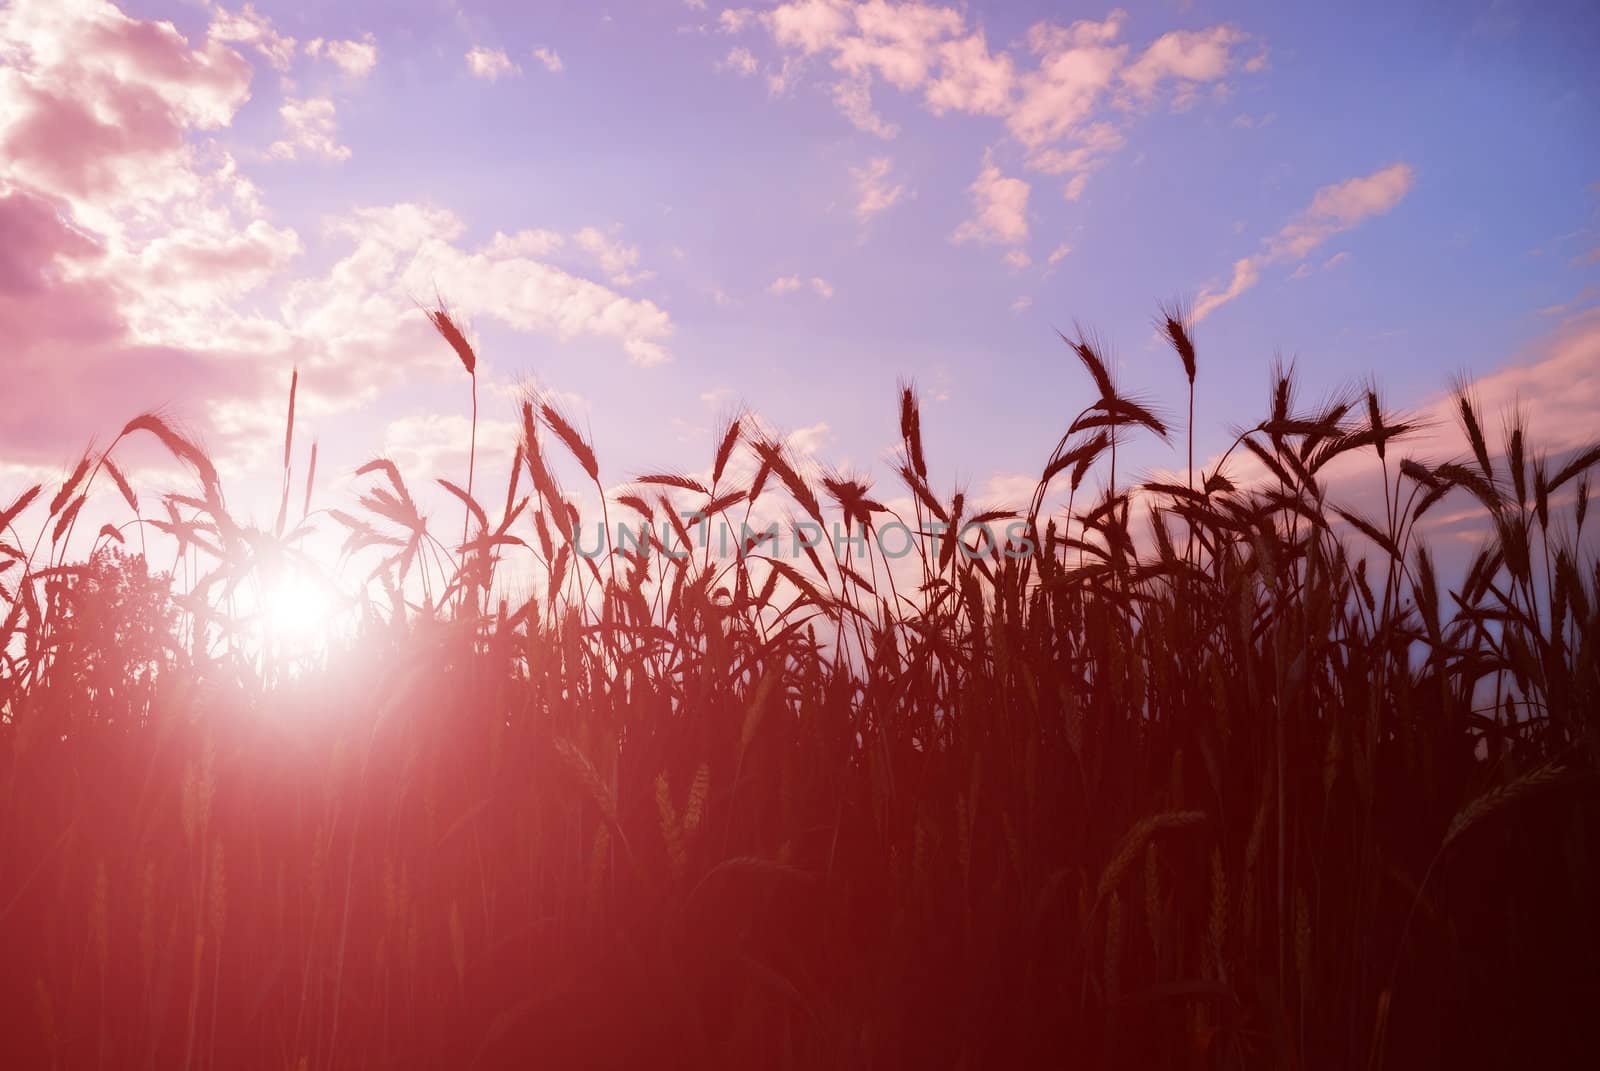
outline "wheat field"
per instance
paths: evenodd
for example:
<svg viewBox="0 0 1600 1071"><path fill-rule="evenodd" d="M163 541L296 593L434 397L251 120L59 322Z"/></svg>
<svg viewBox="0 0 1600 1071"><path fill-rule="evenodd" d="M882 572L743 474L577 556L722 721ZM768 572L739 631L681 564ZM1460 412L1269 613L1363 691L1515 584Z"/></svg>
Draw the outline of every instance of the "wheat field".
<svg viewBox="0 0 1600 1071"><path fill-rule="evenodd" d="M323 503L288 398L281 505L270 528L235 520L213 458L161 415L140 415L57 485L36 487L0 509L0 1000L11 1067L1289 1067L1560 1066L1600 1044L1596 761L1600 761L1600 573L1584 548L1589 479L1600 445L1547 458L1515 419L1498 442L1462 387L1458 457L1430 463L1407 455L1415 426L1363 388L1307 408L1280 370L1263 420L1240 433L1226 459L1154 481L1116 464L1119 444L1175 435L1151 407L1122 394L1092 338L1065 343L1087 378L1030 502L992 511L947 492L925 456L916 390L898 397L897 487L802 463L748 414L727 423L702 474L647 473L618 486L578 427L546 398L527 398L514 457L487 456L473 437L468 472L440 487L457 509L429 525L401 469L382 457L361 468L358 501ZM349 627L309 657L254 641L237 593L287 567L338 575ZM832 533L913 532L907 555L826 540L790 555L764 530L712 554L678 510L739 526L773 508ZM1483 540L1460 575L1438 566L1419 528L1444 503L1481 513ZM155 440L191 478L173 492L132 486L117 461L122 442ZM1161 312L1180 408L1205 370L1180 310ZM1333 464L1364 466L1383 487L1382 511L1361 515L1328 493ZM573 531L646 523L645 543L584 554ZM431 319L475 387L476 354L442 307ZM94 535L76 523L91 499L124 515ZM306 550L315 534L339 546L337 566ZM563 472L604 515L579 516Z"/></svg>

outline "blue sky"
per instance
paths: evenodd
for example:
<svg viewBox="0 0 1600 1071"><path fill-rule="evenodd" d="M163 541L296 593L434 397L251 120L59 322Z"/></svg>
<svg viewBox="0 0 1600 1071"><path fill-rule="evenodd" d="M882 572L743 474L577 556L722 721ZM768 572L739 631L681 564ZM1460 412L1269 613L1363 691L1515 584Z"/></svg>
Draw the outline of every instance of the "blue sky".
<svg viewBox="0 0 1600 1071"><path fill-rule="evenodd" d="M449 470L461 452L439 415L465 416L467 388L448 351L422 331L416 302L440 293L464 314L480 344L486 422L509 416L513 386L529 377L564 396L592 431L608 476L708 463L715 418L742 400L820 459L874 466L893 442L896 379L920 383L934 469L979 491L1036 470L1089 389L1054 330L1092 326L1109 345L1125 383L1178 418L1186 398L1176 360L1150 329L1158 303L1179 298L1200 309L1197 454L1223 449L1233 427L1261 417L1273 353L1295 357L1309 397L1376 375L1392 404L1426 409L1458 371L1485 378L1490 399L1546 406L1556 438L1577 438L1599 392L1600 78L1600 17L1586 4L1277 5L924 5L814 0L727 10L715 3L218 5L18 0L0 15L0 189L10 230L47 234L12 276L45 279L65 306L104 305L92 345L74 344L77 317L39 317L40 302L0 304L0 315L34 316L16 360L49 418L0 417L12 469L55 465L141 408L162 403L191 420L240 472L254 471L280 418L290 367L301 368L306 427L338 462L408 448L418 464ZM25 130L75 101L125 132L102 145L111 178L90 182L72 143ZM1178 448L1137 452L1146 467L1182 464ZM122 107L156 85L157 113ZM163 282L193 263L182 292ZM1573 397L1535 397L1578 380Z"/></svg>

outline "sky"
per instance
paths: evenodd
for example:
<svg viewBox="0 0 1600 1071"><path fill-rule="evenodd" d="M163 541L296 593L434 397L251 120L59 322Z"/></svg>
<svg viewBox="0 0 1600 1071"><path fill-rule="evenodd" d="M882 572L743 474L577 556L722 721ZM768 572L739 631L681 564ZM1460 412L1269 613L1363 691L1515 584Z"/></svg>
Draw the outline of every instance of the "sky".
<svg viewBox="0 0 1600 1071"><path fill-rule="evenodd" d="M1210 457L1264 413L1273 356L1294 360L1308 398L1375 379L1391 406L1433 415L1454 376L1472 377L1489 408L1521 404L1552 452L1592 437L1600 407L1600 70L1600 9L1585 3L1334 4L1163 2L1130 6L810 0L729 8L710 0L630 4L417 2L223 5L195 0L10 0L0 18L0 490L60 475L92 439L104 444L134 414L157 407L191 427L221 462L233 495L275 504L289 379L299 369L298 442L320 442L322 473L339 474L382 452L420 476L462 476L471 410L470 380L422 315L439 298L466 324L479 352L480 450L509 464L520 390L551 390L593 437L606 478L709 466L719 419L743 405L786 435L798 455L880 473L896 438L896 382L918 383L934 482L1016 506L1091 386L1056 334L1083 325L1104 341L1123 385L1174 418L1174 445L1133 448L1146 472L1181 466L1187 387L1151 323L1161 302L1184 301L1197 319L1196 456Z"/></svg>

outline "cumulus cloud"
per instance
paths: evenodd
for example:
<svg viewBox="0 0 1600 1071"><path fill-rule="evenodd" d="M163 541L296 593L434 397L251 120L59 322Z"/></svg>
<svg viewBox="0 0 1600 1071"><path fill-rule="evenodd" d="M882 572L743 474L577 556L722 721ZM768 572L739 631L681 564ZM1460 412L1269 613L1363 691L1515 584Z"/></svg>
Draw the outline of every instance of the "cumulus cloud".
<svg viewBox="0 0 1600 1071"><path fill-rule="evenodd" d="M268 18L255 10L252 4L247 3L237 13L218 7L207 35L214 41L249 45L266 59L272 67L281 72L290 69L296 50L296 39L279 33Z"/></svg>
<svg viewBox="0 0 1600 1071"><path fill-rule="evenodd" d="M758 61L750 50L741 46L731 48L723 60L718 63L718 69L732 72L744 77L754 76L758 69Z"/></svg>
<svg viewBox="0 0 1600 1071"><path fill-rule="evenodd" d="M1299 264L1292 277L1301 278L1311 273L1304 259L1327 240L1375 216L1386 214L1406 196L1416 181L1411 165L1397 162L1372 173L1329 185L1316 191L1309 206L1293 220L1263 242L1260 253L1236 260L1230 283L1220 291L1209 287L1203 290L1195 302L1194 317L1198 321L1243 293L1259 280L1262 267L1274 263L1290 262ZM1345 254L1337 254L1323 266L1334 266Z"/></svg>
<svg viewBox="0 0 1600 1071"><path fill-rule="evenodd" d="M501 78L521 74L521 68L511 60L505 51L475 46L464 55L469 72L475 77L493 82Z"/></svg>
<svg viewBox="0 0 1600 1071"><path fill-rule="evenodd" d="M739 33L754 20L755 14L750 8L729 8L721 11L718 17L718 27L722 33Z"/></svg>
<svg viewBox="0 0 1600 1071"><path fill-rule="evenodd" d="M1264 52L1246 60L1242 52L1257 41L1230 25L1166 32L1139 49L1122 39L1128 16L1118 9L1102 20L1038 21L1028 28L1017 49L995 49L964 9L912 0L790 0L764 11L747 8L724 9L718 22L722 33L739 34L759 26L776 49L783 68L768 77L773 93L785 92L805 69L826 71L819 77L841 114L858 129L888 139L899 127L874 109L875 87L884 86L917 99L933 115L956 113L993 117L1027 150L1026 167L1069 177L1063 191L1070 201L1083 192L1081 173L1092 169L1123 142L1122 131L1138 114L1168 99L1175 108L1188 106L1205 85L1221 89L1230 75L1262 68ZM722 65L730 70L754 71L758 57L742 45Z"/></svg>
<svg viewBox="0 0 1600 1071"><path fill-rule="evenodd" d="M1037 22L1027 33L1028 48L1036 57L1038 66L1021 77L1018 98L1006 117L1007 129L1020 143L1034 150L1066 138L1089 119L1104 99L1127 55L1127 46L1113 43L1120 34L1125 15L1115 11L1104 21L1081 20L1065 27Z"/></svg>
<svg viewBox="0 0 1600 1071"><path fill-rule="evenodd" d="M314 58L324 58L333 63L349 78L359 80L369 75L376 66L378 59L378 47L370 32L360 40L327 40L319 37L306 43L305 52Z"/></svg>
<svg viewBox="0 0 1600 1071"><path fill-rule="evenodd" d="M949 111L987 115L1004 115L1009 106L1016 78L1014 61L1008 53L990 53L983 31L979 30L967 36L939 44L935 72L926 85L924 97L927 107L937 116Z"/></svg>
<svg viewBox="0 0 1600 1071"><path fill-rule="evenodd" d="M136 201L162 202L194 192L198 182L191 173L195 154L184 139L190 130L212 130L228 125L249 94L251 66L237 51L213 36L194 47L170 24L130 19L112 4L89 0L69 5L47 0L16 0L0 12L0 162L9 181L66 196L97 223L107 224L115 212Z"/></svg>
<svg viewBox="0 0 1600 1071"><path fill-rule="evenodd" d="M394 461L406 475L408 484L418 488L432 478L458 476L469 466L469 445L475 440L479 457L509 457L514 454L521 436L521 428L516 422L480 416L475 427L467 416L429 412L398 417L387 424L382 433L382 455Z"/></svg>
<svg viewBox="0 0 1600 1071"><path fill-rule="evenodd" d="M812 425L796 429L784 436L785 444L794 455L801 458L811 457L819 452L831 439L831 428L827 422L819 422Z"/></svg>
<svg viewBox="0 0 1600 1071"><path fill-rule="evenodd" d="M902 183L893 182L890 176L893 168L892 161L887 157L872 158L865 166L850 169L857 189L856 214L858 221L866 223L899 202L906 188Z"/></svg>
<svg viewBox="0 0 1600 1071"><path fill-rule="evenodd" d="M853 76L839 80L833 87L834 100L840 111L857 129L886 140L892 139L898 134L899 126L886 120L873 110L870 91L871 82L865 77Z"/></svg>
<svg viewBox="0 0 1600 1071"><path fill-rule="evenodd" d="M126 420L140 410L169 401L173 383L220 398L256 386L254 368L204 360L179 348L137 342L132 336L118 283L106 268L108 257L105 248L62 218L55 204L43 196L16 190L0 196L0 282L0 331L5 337L8 404L0 409L0 441L6 442L7 463L51 460L81 446L89 437Z"/></svg>
<svg viewBox="0 0 1600 1071"><path fill-rule="evenodd" d="M573 236L574 244L592 257L615 285L628 286L654 277L654 272L637 270L641 252L638 248L621 240L616 234L621 228L615 225L607 232L593 227L584 227Z"/></svg>
<svg viewBox="0 0 1600 1071"><path fill-rule="evenodd" d="M559 73L565 68L562 59L555 50L545 46L539 46L532 50L532 57L540 62L549 73Z"/></svg>
<svg viewBox="0 0 1600 1071"><path fill-rule="evenodd" d="M1017 178L1004 176L993 160L993 152L986 152L983 166L978 176L969 188L974 204L975 216L958 227L951 238L958 243L974 241L985 243L1018 244L1027 240L1028 234L1027 206L1030 188L1027 182Z"/></svg>
<svg viewBox="0 0 1600 1071"><path fill-rule="evenodd" d="M1243 32L1225 24L1198 31L1172 31L1161 36L1121 73L1121 82L1142 98L1149 98L1162 82L1193 83L1220 81L1235 65L1237 47L1250 39Z"/></svg>
<svg viewBox="0 0 1600 1071"><path fill-rule="evenodd" d="M565 237L558 232L542 228L521 230L509 235L497 231L485 249L489 254L496 257L510 257L521 256L541 258L560 251L565 246Z"/></svg>
<svg viewBox="0 0 1600 1071"><path fill-rule="evenodd" d="M274 158L292 160L303 155L341 162L351 156L351 150L338 142L335 107L332 101L325 97L305 99L287 99L278 109L286 130L283 138L272 143L267 153Z"/></svg>
<svg viewBox="0 0 1600 1071"><path fill-rule="evenodd" d="M0 412L0 434L13 464L58 457L142 410L168 405L192 420L221 458L250 456L242 444L281 432L281 412L261 399L280 399L291 365L304 371L299 404L307 415L331 412L426 368L450 369L414 296L444 294L464 317L492 318L515 330L612 342L638 365L665 361L673 323L667 311L549 260L570 243L552 230L523 230L471 245L462 241L465 225L448 211L406 204L355 211L332 221L326 235L335 259L324 272L294 277L305 244L295 229L273 223L259 191L207 134L228 127L251 91L252 67L238 49L260 50L266 35L246 36L251 8L193 41L167 23L137 19L100 0L16 0L0 11L0 235L0 328L13 403ZM282 155L343 156L324 97L285 101ZM306 51L358 74L376 55L323 43Z"/></svg>
<svg viewBox="0 0 1600 1071"><path fill-rule="evenodd" d="M376 324L381 338L391 330L383 324L410 322L425 330L420 314L403 295L442 293L464 317L491 317L516 330L545 334L563 341L586 336L616 341L635 364L650 366L669 359L664 343L674 330L669 314L651 301L629 298L603 285L529 254L540 245L542 232L523 232L523 241L500 235L475 248L458 243L466 224L451 211L432 206L404 203L363 209L333 222L333 234L352 243L353 249L322 278L296 281L285 304L286 322L305 324L329 337L354 341L352 368L388 360L380 348L369 348L371 325Z"/></svg>
<svg viewBox="0 0 1600 1071"><path fill-rule="evenodd" d="M217 310L299 252L298 236L259 219L259 195L224 152L197 149L189 135L226 126L248 96L252 69L237 50L213 36L193 44L169 24L129 18L110 3L17 0L0 11L0 235L0 337L4 337L12 403L0 415L0 434L16 460L26 451L48 453L79 446L91 435L183 390L221 399L258 388L261 367L232 358L252 327L250 316ZM213 361L172 342L201 324L225 348ZM166 286L178 272L190 272L179 286Z"/></svg>
<svg viewBox="0 0 1600 1071"><path fill-rule="evenodd" d="M767 287L767 292L777 297L796 292L808 287L819 297L825 300L831 298L835 292L834 287L825 279L813 276L807 281L796 275L776 277Z"/></svg>

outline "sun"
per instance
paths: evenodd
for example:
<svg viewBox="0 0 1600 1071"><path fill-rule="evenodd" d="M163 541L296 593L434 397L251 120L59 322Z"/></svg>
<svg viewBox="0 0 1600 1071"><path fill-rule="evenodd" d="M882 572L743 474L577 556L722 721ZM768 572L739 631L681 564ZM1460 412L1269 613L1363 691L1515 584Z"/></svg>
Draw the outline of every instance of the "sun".
<svg viewBox="0 0 1600 1071"><path fill-rule="evenodd" d="M320 648L325 644L335 609L334 601L324 586L299 571L285 571L264 585L262 592L262 619L266 640L282 649L305 652Z"/></svg>

